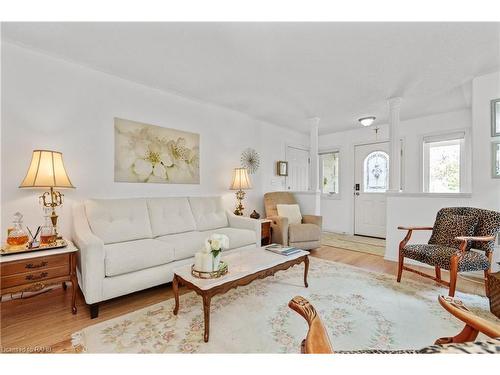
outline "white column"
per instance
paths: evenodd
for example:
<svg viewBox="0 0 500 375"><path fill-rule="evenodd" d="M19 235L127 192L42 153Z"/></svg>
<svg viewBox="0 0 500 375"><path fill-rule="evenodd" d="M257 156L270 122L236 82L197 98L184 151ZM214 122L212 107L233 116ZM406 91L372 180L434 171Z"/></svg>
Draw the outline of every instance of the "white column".
<svg viewBox="0 0 500 375"><path fill-rule="evenodd" d="M320 215L320 207L321 199L319 185L319 158L318 154L319 140L319 127L320 119L316 117L309 119L310 131L310 189L314 195L314 215Z"/></svg>
<svg viewBox="0 0 500 375"><path fill-rule="evenodd" d="M400 168L401 164L400 143L399 126L400 128L400 108L402 99L398 97L388 99L389 119L390 158L389 161L390 176L389 174L389 190L394 192L396 191L400 191L401 181Z"/></svg>

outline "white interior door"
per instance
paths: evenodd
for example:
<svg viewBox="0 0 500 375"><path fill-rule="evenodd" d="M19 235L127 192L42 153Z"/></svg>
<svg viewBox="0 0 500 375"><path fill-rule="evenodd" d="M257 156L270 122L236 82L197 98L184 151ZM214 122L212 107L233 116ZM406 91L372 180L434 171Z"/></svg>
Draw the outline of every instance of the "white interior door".
<svg viewBox="0 0 500 375"><path fill-rule="evenodd" d="M355 211L355 223L354 234L384 238L386 238L386 192L389 187L389 142L371 144L355 146L355 184L354 189Z"/></svg>
<svg viewBox="0 0 500 375"><path fill-rule="evenodd" d="M309 151L304 149L288 146L287 148L288 176L286 180L287 184L287 189L293 191L307 191L309 187Z"/></svg>

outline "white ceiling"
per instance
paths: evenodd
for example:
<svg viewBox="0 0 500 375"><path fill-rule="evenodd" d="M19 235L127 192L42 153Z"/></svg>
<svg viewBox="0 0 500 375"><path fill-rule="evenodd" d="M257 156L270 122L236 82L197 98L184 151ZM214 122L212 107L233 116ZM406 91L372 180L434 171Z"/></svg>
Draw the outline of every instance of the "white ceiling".
<svg viewBox="0 0 500 375"><path fill-rule="evenodd" d="M20 43L81 64L151 86L236 110L266 121L306 132L308 117L319 117L321 134L358 127L357 118L368 115L376 115L378 124L387 120L386 99L393 96L404 97L400 116L405 119L463 108L470 106L471 88L470 81L472 77L500 69L500 23L3 23L2 39Z"/></svg>

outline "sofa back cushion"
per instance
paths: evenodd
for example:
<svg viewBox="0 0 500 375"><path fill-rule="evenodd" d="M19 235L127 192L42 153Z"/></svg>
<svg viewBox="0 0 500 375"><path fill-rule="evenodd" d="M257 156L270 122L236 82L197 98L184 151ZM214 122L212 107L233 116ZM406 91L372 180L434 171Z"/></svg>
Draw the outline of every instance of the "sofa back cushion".
<svg viewBox="0 0 500 375"><path fill-rule="evenodd" d="M148 238L152 238L151 226L146 201L145 199L94 199L85 201L85 208L88 221L91 229L94 234L103 240L105 244L135 240Z"/></svg>
<svg viewBox="0 0 500 375"><path fill-rule="evenodd" d="M196 230L201 231L215 229L228 226L228 220L220 197L190 197L189 200L196 225Z"/></svg>
<svg viewBox="0 0 500 375"><path fill-rule="evenodd" d="M188 199L184 197L174 197L170 198L155 198L147 199L147 203L151 225L152 233L154 237L162 236L172 234L193 231L196 229L196 225Z"/></svg>

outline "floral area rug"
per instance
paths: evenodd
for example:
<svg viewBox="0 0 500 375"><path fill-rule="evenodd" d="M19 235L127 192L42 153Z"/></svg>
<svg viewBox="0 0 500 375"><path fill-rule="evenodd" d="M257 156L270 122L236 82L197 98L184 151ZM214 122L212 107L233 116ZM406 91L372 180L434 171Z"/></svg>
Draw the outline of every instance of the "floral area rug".
<svg viewBox="0 0 500 375"><path fill-rule="evenodd" d="M382 349L414 349L430 345L439 337L456 335L464 325L444 310L437 301L438 295L447 294L446 290L432 284L404 280L397 284L394 276L370 272L342 264L310 257L309 288L303 287L303 264L281 272L272 277L255 281L247 286L234 289L225 294L213 298L211 306L210 338L208 344L203 341L203 315L201 297L192 292L181 295L179 315L173 315L173 299L91 326L73 334L72 339L74 349L78 352L99 353L300 353L300 344L307 332L306 321L286 305L293 296L301 295L311 301L318 311L328 331L335 350ZM480 316L500 323L489 311L487 298L457 292L456 297L462 299L469 308Z"/></svg>

